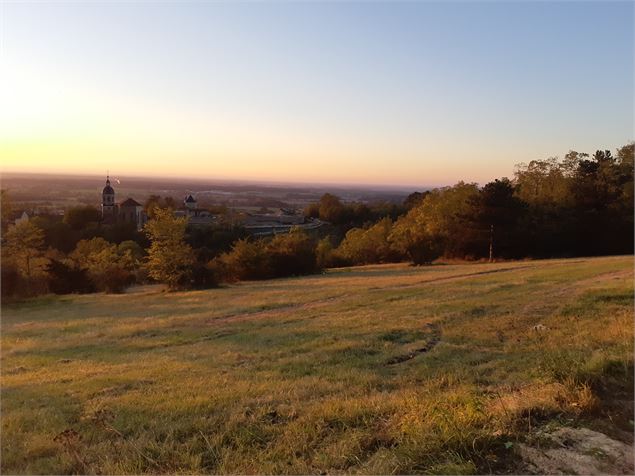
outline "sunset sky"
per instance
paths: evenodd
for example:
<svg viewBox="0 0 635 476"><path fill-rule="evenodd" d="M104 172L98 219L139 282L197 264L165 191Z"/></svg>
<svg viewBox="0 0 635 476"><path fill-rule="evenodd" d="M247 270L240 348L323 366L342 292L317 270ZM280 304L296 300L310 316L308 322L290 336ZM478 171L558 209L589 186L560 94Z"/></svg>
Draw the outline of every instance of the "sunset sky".
<svg viewBox="0 0 635 476"><path fill-rule="evenodd" d="M600 147L614 149L633 139L633 2L397 3L149 3L17 3L1 2L0 151L2 171L15 171L128 175L395 185L445 185L462 179L484 183L496 177L512 175L515 163L564 154L570 149L591 152Z"/></svg>

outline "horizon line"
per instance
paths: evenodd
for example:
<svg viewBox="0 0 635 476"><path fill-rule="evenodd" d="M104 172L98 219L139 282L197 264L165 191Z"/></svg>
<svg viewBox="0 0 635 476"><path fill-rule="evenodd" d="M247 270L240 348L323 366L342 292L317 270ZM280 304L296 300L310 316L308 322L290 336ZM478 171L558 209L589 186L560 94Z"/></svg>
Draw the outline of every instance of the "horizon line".
<svg viewBox="0 0 635 476"><path fill-rule="evenodd" d="M295 188L310 187L356 188L361 189L375 188L387 191L430 190L450 186L454 184L397 184L362 183L340 182L336 181L330 182L292 181L278 181L263 179L218 178L204 177L178 176L172 177L168 175L115 175L110 171L110 177L140 180L157 180L179 182L221 183L234 185L249 184L265 186L290 186ZM10 170L0 170L0 184L3 176L26 176L71 177L75 179L84 178L97 178L102 177L106 180L106 174L102 175L97 173L55 172L41 172ZM467 183L475 183L481 185L478 181L463 181ZM462 182L459 180L453 183Z"/></svg>

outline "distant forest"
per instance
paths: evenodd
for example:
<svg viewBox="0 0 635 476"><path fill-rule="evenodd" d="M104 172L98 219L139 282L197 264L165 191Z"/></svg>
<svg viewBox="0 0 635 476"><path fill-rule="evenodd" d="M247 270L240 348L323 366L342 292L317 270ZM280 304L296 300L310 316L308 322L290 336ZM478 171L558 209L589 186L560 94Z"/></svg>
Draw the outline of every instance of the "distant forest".
<svg viewBox="0 0 635 476"><path fill-rule="evenodd" d="M50 292L57 293L120 292L132 284L165 283L171 289L204 288L241 280L262 279L315 273L330 267L409 261L416 265L428 265L440 259L489 260L631 254L634 248L634 143L618 148L615 156L608 150L598 150L592 155L571 151L562 158L551 158L518 165L513 178L497 179L480 187L474 183L460 182L453 186L413 193L400 205L388 203L344 203L336 195L324 194L318 202L308 206L304 212L307 217L319 218L329 224L314 233L297 230L267 238L253 238L241 227L225 225L188 227L186 218L177 218L172 211L175 201L169 197L152 197L144 204L150 220L142 232L127 224L107 225L100 223L101 212L93 207L78 207L67 210L64 217L40 215L13 225L11 198L6 191L2 191L2 294L4 298L22 298Z"/></svg>

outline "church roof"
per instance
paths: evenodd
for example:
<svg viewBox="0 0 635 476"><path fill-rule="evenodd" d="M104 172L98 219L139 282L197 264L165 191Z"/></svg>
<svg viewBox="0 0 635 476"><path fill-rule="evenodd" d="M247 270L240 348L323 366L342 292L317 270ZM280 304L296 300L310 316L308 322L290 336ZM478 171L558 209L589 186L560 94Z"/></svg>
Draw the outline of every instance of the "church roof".
<svg viewBox="0 0 635 476"><path fill-rule="evenodd" d="M120 204L120 207L133 207L142 206L142 205L133 199L131 198L129 198Z"/></svg>
<svg viewBox="0 0 635 476"><path fill-rule="evenodd" d="M110 194L114 195L114 190L111 186L111 184L109 178L107 176L106 185L103 189L102 194Z"/></svg>
<svg viewBox="0 0 635 476"><path fill-rule="evenodd" d="M196 201L192 195L188 195L188 196L185 201L187 203L195 203Z"/></svg>

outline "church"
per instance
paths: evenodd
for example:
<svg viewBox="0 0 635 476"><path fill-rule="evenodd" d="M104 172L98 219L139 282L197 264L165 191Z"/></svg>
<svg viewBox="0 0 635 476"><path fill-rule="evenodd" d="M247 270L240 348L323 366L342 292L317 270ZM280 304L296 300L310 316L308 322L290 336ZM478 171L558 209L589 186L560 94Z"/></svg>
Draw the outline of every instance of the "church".
<svg viewBox="0 0 635 476"><path fill-rule="evenodd" d="M115 192L107 175L106 184L102 192L102 221L109 224L118 223L131 223L135 225L138 230L141 230L147 221L147 216L141 204L131 198L128 198L120 204L116 204L115 199Z"/></svg>
<svg viewBox="0 0 635 476"><path fill-rule="evenodd" d="M148 221L148 217L144 210L142 205L132 198L128 198L120 204L116 204L115 199L115 191L110 182L109 176L107 176L106 184L102 191L102 222L106 224L123 223L131 223L135 225L138 230L141 230ZM195 198L190 194L185 198L183 209L174 211L174 215L178 217L187 217L188 225L197 226L211 225L217 223L218 218L207 210L198 208L198 204Z"/></svg>

